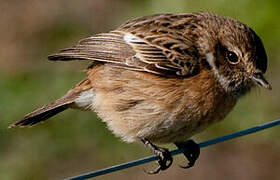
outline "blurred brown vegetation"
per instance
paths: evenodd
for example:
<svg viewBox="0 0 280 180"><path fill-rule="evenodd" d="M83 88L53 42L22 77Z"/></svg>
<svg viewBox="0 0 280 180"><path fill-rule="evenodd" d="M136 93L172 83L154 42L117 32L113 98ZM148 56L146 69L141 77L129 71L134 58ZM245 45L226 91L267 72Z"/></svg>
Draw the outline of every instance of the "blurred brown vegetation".
<svg viewBox="0 0 280 180"><path fill-rule="evenodd" d="M111 30L130 18L161 12L181 12L208 11L235 18L251 26L260 36L263 40L269 57L269 64L267 76L273 87L272 91L257 89L242 99L235 109L225 121L213 126L195 139L201 141L242 129L264 122L278 118L280 114L280 70L280 45L280 30L279 17L280 3L276 0L263 1L259 0L219 0L212 2L205 0L151 0L83 0L79 1L59 0L24 0L0 0L0 127L0 179L6 180L59 179L135 159L149 154L149 151L139 144L126 144L113 136L93 113L68 110L49 121L32 128L18 129L6 129L9 124L19 119L26 113L61 96L71 87L85 76L82 70L88 63L74 62L47 62L46 56L62 48L73 45L80 39L97 33ZM103 176L97 179L214 179L279 179L280 157L279 127L265 131L208 148L202 149L201 156L197 164L194 168L187 170L180 169L176 164L184 164L183 158L176 158L173 166L168 170L158 175L152 176L146 175L141 168L152 168L152 164L141 166Z"/></svg>

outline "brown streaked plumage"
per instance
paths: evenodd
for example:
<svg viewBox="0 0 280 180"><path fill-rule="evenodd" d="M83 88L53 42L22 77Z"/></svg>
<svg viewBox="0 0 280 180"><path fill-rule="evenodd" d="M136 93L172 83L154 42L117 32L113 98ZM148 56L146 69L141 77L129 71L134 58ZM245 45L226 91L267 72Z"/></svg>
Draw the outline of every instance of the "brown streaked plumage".
<svg viewBox="0 0 280 180"><path fill-rule="evenodd" d="M190 13L188 14L159 14L140 18L129 21L115 30L108 33L99 34L82 40L76 45L70 48L62 50L56 54L49 56L49 60L87 60L93 63L87 68L87 78L73 88L62 98L27 115L21 120L11 126L29 126L45 120L58 113L68 108L76 108L95 111L115 134L127 142L142 141L162 157L159 162L160 166L156 171L167 169L166 161L173 159L162 154L167 151L155 146L150 142L159 143L175 143L178 147L182 147L183 142L195 134L202 131L210 125L223 119L232 109L240 97L257 84L269 89L272 88L263 76L267 67L267 56L261 40L252 29L234 19L223 17L208 13Z"/></svg>

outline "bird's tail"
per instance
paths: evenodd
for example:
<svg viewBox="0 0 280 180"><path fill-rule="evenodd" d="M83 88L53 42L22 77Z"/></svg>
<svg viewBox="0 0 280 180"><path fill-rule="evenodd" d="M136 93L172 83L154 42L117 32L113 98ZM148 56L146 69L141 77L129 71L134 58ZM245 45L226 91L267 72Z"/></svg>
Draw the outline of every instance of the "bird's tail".
<svg viewBox="0 0 280 180"><path fill-rule="evenodd" d="M44 121L61 112L69 108L74 105L75 105L75 102L82 92L81 89L86 87L88 84L88 80L86 79L78 84L78 85L69 91L66 95L59 99L55 100L55 101L36 110L28 114L20 120L10 125L9 128L11 128L17 126L22 127L31 126L37 123Z"/></svg>
<svg viewBox="0 0 280 180"><path fill-rule="evenodd" d="M10 125L9 128L17 126L23 127L26 126L31 126L37 123L44 121L53 116L67 109L73 102L73 101L74 100L63 97L59 99L34 111L28 114L20 120Z"/></svg>

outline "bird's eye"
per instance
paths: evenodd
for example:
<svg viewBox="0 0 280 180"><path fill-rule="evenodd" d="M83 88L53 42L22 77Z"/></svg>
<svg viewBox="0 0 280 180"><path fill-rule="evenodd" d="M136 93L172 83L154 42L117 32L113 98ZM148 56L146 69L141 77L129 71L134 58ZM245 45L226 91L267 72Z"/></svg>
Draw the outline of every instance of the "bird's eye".
<svg viewBox="0 0 280 180"><path fill-rule="evenodd" d="M226 56L227 60L232 64L237 64L239 61L238 57L235 53L231 51L227 51Z"/></svg>

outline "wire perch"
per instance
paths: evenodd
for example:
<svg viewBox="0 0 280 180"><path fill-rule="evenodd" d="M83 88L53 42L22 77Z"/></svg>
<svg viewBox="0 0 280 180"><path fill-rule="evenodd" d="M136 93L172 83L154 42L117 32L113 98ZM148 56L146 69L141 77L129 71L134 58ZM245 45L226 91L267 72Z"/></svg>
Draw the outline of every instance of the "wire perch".
<svg viewBox="0 0 280 180"><path fill-rule="evenodd" d="M136 166L160 159L155 155L152 156L149 156L144 158L121 164L102 169L83 174L74 177L66 178L66 180L82 180L90 178L99 176L117 171L128 168ZM200 148L206 147L212 145L219 143L239 137L254 133L280 124L280 119L278 119L273 121L259 125L253 127L248 129L243 130L230 134L213 139L199 143ZM182 149L177 149L170 152L172 156L178 155L179 154L183 152Z"/></svg>

